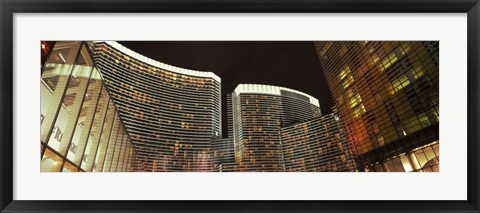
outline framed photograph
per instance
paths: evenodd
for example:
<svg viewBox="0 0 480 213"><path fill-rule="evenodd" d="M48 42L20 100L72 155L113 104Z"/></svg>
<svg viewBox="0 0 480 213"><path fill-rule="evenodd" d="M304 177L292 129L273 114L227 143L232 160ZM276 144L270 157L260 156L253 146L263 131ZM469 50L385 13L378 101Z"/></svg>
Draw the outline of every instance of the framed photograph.
<svg viewBox="0 0 480 213"><path fill-rule="evenodd" d="M1 212L136 212L140 211L163 212L227 211L236 212L322 212L392 211L399 212L479 212L478 119L479 5L477 0L457 1L316 1L174 1L92 1L88 2L38 1L0 1L1 11L2 120L1 167Z"/></svg>

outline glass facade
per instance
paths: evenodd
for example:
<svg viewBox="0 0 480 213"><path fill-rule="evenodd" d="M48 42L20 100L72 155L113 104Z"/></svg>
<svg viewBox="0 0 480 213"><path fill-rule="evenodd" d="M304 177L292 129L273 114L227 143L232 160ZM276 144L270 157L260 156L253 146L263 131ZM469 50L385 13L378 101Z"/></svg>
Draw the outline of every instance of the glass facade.
<svg viewBox="0 0 480 213"><path fill-rule="evenodd" d="M330 90L345 128L349 143L355 153L356 162L360 171L438 171L439 159L438 147L439 131L439 41L320 41L314 43Z"/></svg>
<svg viewBox="0 0 480 213"><path fill-rule="evenodd" d="M55 43L42 69L41 84L41 172L120 172L133 171L140 165L135 159L135 151L109 95L106 90L102 77L96 68L87 47L84 42L75 42L64 41Z"/></svg>

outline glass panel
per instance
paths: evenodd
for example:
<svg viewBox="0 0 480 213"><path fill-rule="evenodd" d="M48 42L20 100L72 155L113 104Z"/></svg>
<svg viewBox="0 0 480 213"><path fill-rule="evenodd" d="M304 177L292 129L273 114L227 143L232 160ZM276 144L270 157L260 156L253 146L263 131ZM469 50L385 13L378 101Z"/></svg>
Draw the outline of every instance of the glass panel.
<svg viewBox="0 0 480 213"><path fill-rule="evenodd" d="M63 130L58 126L55 126L52 131L50 139L48 141L48 146L54 149L54 150L58 150L59 147L64 134Z"/></svg>
<svg viewBox="0 0 480 213"><path fill-rule="evenodd" d="M437 157L438 156L439 158L439 144L437 143L438 144L434 144L433 147L434 151Z"/></svg>
<svg viewBox="0 0 480 213"><path fill-rule="evenodd" d="M402 163L399 157L393 159L393 164L395 165L396 171L397 172L405 172L404 168L403 167Z"/></svg>
<svg viewBox="0 0 480 213"><path fill-rule="evenodd" d="M105 118L105 123L103 126L103 128L99 144L98 150L96 154L95 162L93 167L95 172L96 171L101 172L103 169L104 160L105 160L106 151L108 147L108 143L110 139L111 133L112 128L116 113L115 108L112 101L110 101L108 105L108 109L107 114Z"/></svg>
<svg viewBox="0 0 480 213"><path fill-rule="evenodd" d="M68 162L65 162L65 164L63 168L62 172L78 172L78 169L73 165Z"/></svg>
<svg viewBox="0 0 480 213"><path fill-rule="evenodd" d="M84 155L82 157L80 165L83 170L86 170L87 165L87 161L89 161L92 156L89 155L90 152L92 148L92 143L93 143L91 135L88 138L87 144L86 146Z"/></svg>
<svg viewBox="0 0 480 213"><path fill-rule="evenodd" d="M78 124L73 137L67 157L68 159L74 161L72 162L76 164L80 164L82 156L83 156L89 136L89 132L91 128L96 109L99 93L101 90L101 82L99 82L94 78L99 75L97 69L93 69L92 78L90 78L87 90L83 98L83 102L82 107L78 116Z"/></svg>
<svg viewBox="0 0 480 213"><path fill-rule="evenodd" d="M384 163L384 164L386 168L387 172L394 172L396 171L395 167L393 163L393 160L388 160L388 161Z"/></svg>
<svg viewBox="0 0 480 213"><path fill-rule="evenodd" d="M375 173L376 172L383 172L383 169L381 164L378 164L374 166Z"/></svg>
<svg viewBox="0 0 480 213"><path fill-rule="evenodd" d="M68 150L67 157L68 159L73 161L73 158L75 154L76 154L78 150L78 146L80 135L83 129L81 125L78 125L76 129L69 148Z"/></svg>
<svg viewBox="0 0 480 213"><path fill-rule="evenodd" d="M59 126L54 126L55 119L57 119L66 88L71 75L74 61L81 43L82 42L56 42L52 56L46 64L42 73L41 88L41 141L47 143L54 128L62 128ZM59 54L63 57L63 55L68 55L67 59L65 59L65 62L61 61L61 62L56 61L55 56L60 57ZM63 132L65 129L59 129Z"/></svg>
<svg viewBox="0 0 480 213"><path fill-rule="evenodd" d="M50 91L54 92L61 76L65 75L69 76L71 71L72 66L67 66L73 64L71 59L77 54L78 48L74 48L81 42L72 42L56 42L55 46L49 58L44 67L42 74L42 79L43 81Z"/></svg>
<svg viewBox="0 0 480 213"><path fill-rule="evenodd" d="M108 107L109 97L104 86L101 91L99 100L96 108L96 112L95 116L90 133L88 142L85 154L82 161L81 168L88 171L92 168L94 162L89 162L94 160L97 153L98 147L99 147L100 135L103 134L103 129L107 127L105 124ZM109 132L105 132L105 134L109 134Z"/></svg>
<svg viewBox="0 0 480 213"><path fill-rule="evenodd" d="M125 157L126 147L128 141L127 140L127 136L125 130L124 132L122 143L122 145L120 150L118 162L116 171L119 172L121 172L123 169Z"/></svg>
<svg viewBox="0 0 480 213"><path fill-rule="evenodd" d="M115 173L118 166L119 155L120 156L123 144L124 133L124 129L122 128L121 124L119 124L118 131L118 137L116 141L116 144L113 151L113 158L112 156L110 171Z"/></svg>
<svg viewBox="0 0 480 213"><path fill-rule="evenodd" d="M415 150L415 155L420 165L420 167L422 167L427 163L427 159L423 151L424 150L417 150L416 152Z"/></svg>
<svg viewBox="0 0 480 213"><path fill-rule="evenodd" d="M117 141L119 137L119 134L118 134L120 122L118 118L116 117L119 115L115 114L115 119L111 133L111 135L110 139L108 143L108 147L105 154L105 159L103 167L103 171L105 172L109 172L111 168L112 162L113 157L115 149L117 145Z"/></svg>
<svg viewBox="0 0 480 213"><path fill-rule="evenodd" d="M413 171L413 169L407 156L405 155L401 156L400 158L404 171L409 172Z"/></svg>
<svg viewBox="0 0 480 213"><path fill-rule="evenodd" d="M425 167L427 168L423 168L422 171L425 172L433 172L432 168L430 167Z"/></svg>
<svg viewBox="0 0 480 213"><path fill-rule="evenodd" d="M67 149L70 148L70 143L73 138L73 144L71 152L74 152L78 143L78 137L74 138L72 137L75 130L81 131L81 124L77 123L81 111L84 110L83 106L84 96L89 82L89 78L92 70L92 67L80 65L76 65L73 70L68 83L57 119L55 122L54 127L64 134L59 145L49 141L48 144L53 148L62 154L67 154ZM50 140L54 139L54 134L51 134ZM80 61L78 62L82 63L84 62Z"/></svg>
<svg viewBox="0 0 480 213"><path fill-rule="evenodd" d="M53 152L47 148L45 151L44 155L41 162L41 172L59 172L63 162L63 159L58 155Z"/></svg>
<svg viewBox="0 0 480 213"><path fill-rule="evenodd" d="M424 152L427 158L427 160L430 160L436 157L436 156L432 148L433 147L426 147L425 149L424 147Z"/></svg>

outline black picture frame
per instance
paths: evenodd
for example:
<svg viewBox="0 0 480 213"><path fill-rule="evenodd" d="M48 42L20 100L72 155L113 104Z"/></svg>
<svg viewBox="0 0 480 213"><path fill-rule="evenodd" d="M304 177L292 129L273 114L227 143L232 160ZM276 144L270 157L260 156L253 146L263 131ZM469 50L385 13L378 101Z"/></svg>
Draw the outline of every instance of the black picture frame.
<svg viewBox="0 0 480 213"><path fill-rule="evenodd" d="M192 211L205 212L222 211L239 212L316 212L322 211L349 212L370 212L374 211L387 212L480 212L479 201L479 156L480 150L478 145L479 133L478 129L479 112L478 100L479 94L479 20L480 6L478 0L414 0L410 1L388 0L299 0L234 0L230 1L214 0L145 0L141 1L129 0L69 1L49 0L0 0L1 16L0 62L1 66L1 101L0 156L1 160L0 175L0 206L1 212L163 212L188 212ZM453 13L467 13L468 25L468 154L468 193L466 201L279 201L92 201L13 201L13 159L12 155L13 137L13 113L15 109L13 102L13 13L83 13L81 12L96 13L140 12L144 13L201 12L223 12L236 13L255 12L320 13L324 12L335 13Z"/></svg>

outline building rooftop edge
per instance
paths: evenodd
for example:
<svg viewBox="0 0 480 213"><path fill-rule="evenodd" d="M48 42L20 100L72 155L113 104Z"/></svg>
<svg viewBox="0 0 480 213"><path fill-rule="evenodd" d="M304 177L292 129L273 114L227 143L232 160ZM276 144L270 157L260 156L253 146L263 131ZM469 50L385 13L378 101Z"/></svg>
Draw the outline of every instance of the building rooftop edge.
<svg viewBox="0 0 480 213"><path fill-rule="evenodd" d="M311 104L320 107L318 98L314 98L314 97L303 92L288 88L284 87L270 85L256 84L240 84L235 88L234 92L238 94L245 93L253 93L264 94L281 95L280 91L282 90L299 94L305 96L309 98Z"/></svg>
<svg viewBox="0 0 480 213"><path fill-rule="evenodd" d="M92 41L95 43L105 43L127 55L138 60L156 67L162 69L169 70L167 71L175 72L180 74L184 74L199 77L209 77L219 82L221 82L221 78L214 73L213 72L192 70L178 67L160 62L147 57L140 54L122 45L115 41Z"/></svg>

